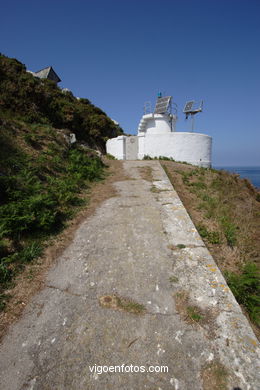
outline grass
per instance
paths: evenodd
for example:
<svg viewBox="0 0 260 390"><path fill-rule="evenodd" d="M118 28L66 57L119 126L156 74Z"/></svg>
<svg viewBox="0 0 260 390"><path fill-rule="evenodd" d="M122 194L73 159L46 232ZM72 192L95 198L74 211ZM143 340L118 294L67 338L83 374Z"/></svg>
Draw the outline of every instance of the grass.
<svg viewBox="0 0 260 390"><path fill-rule="evenodd" d="M103 179L105 165L97 156L86 151L75 145L71 149L67 146L62 136L48 130L46 126L29 126L23 122L15 121L7 122L3 125L0 124L0 164L1 168L0 183L0 300L0 308L3 309L8 298L4 291L10 287L15 276L29 263L41 255L48 238L59 233L76 211L86 203L86 197L82 196L82 191L87 189L92 182ZM37 131L37 139L40 144L35 149L35 144L26 137L29 130ZM15 131L16 138L13 137Z"/></svg>
<svg viewBox="0 0 260 390"><path fill-rule="evenodd" d="M199 308L198 308L195 306L188 306L187 309L187 314L189 318L193 321L198 322L202 320L203 318L203 317L200 312Z"/></svg>
<svg viewBox="0 0 260 390"><path fill-rule="evenodd" d="M162 191L163 190L158 189L156 186L152 185L151 189L149 190L154 193L158 193Z"/></svg>
<svg viewBox="0 0 260 390"><path fill-rule="evenodd" d="M259 327L260 325L260 275L259 270L255 263L246 263L242 269L241 274L237 274L232 272L226 272L225 275L229 286L238 302L244 306L249 314L251 320L255 322Z"/></svg>
<svg viewBox="0 0 260 390"><path fill-rule="evenodd" d="M207 239L209 243L214 244L220 244L221 240L221 233L217 231L208 231L206 227L204 225L200 224L198 224L197 227L199 233L202 238L206 238Z"/></svg>
<svg viewBox="0 0 260 390"><path fill-rule="evenodd" d="M170 276L169 279L170 283L177 283L179 279L178 278L174 276Z"/></svg>
<svg viewBox="0 0 260 390"><path fill-rule="evenodd" d="M145 308L144 305L126 299L118 298L118 306L125 311L136 314L141 314L145 312Z"/></svg>
<svg viewBox="0 0 260 390"><path fill-rule="evenodd" d="M190 324L194 324L199 323L203 325L208 319L208 315L202 311L199 307L193 304L190 299L188 291L183 290L181 291L176 292L175 297L175 301L176 309L182 319L186 322Z"/></svg>
<svg viewBox="0 0 260 390"><path fill-rule="evenodd" d="M108 153L107 152L106 157L107 159L112 160L116 160L116 158L112 155Z"/></svg>
<svg viewBox="0 0 260 390"><path fill-rule="evenodd" d="M38 135L38 127L43 126L49 126L56 129L66 129L65 132L76 134L77 140L85 141L90 146L96 148L98 146L105 152L105 143L107 139L123 134L122 129L117 125L99 108L95 106L87 99L78 99L70 92L65 94L53 81L46 79L39 79L26 72L25 66L15 59L12 59L0 54L1 82L1 118L7 119L11 120L15 118L32 125L31 131L24 135L24 141L29 145L37 148L42 146L42 140Z"/></svg>
<svg viewBox="0 0 260 390"><path fill-rule="evenodd" d="M99 298L99 302L101 306L105 308L109 308L114 310L125 311L134 314L143 314L147 311L146 310L145 306L127 298L123 298L116 295L107 295Z"/></svg>
<svg viewBox="0 0 260 390"><path fill-rule="evenodd" d="M153 181L153 170L150 166L146 166L144 167L139 167L139 170L141 175L143 179L151 182Z"/></svg>
<svg viewBox="0 0 260 390"><path fill-rule="evenodd" d="M228 388L228 377L229 375L227 370L221 363L217 361L214 361L209 363L203 368L202 373L203 389L206 390L227 390Z"/></svg>
<svg viewBox="0 0 260 390"><path fill-rule="evenodd" d="M176 248L183 249L187 247L183 244L177 244L176 246L178 247Z"/></svg>

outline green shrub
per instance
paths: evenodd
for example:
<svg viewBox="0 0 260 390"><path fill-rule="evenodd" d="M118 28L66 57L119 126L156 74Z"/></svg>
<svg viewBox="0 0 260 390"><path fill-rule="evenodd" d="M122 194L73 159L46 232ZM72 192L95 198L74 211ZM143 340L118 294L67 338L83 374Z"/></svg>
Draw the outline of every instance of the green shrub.
<svg viewBox="0 0 260 390"><path fill-rule="evenodd" d="M106 157L107 159L112 160L116 160L116 158L112 155L108 153L107 152Z"/></svg>
<svg viewBox="0 0 260 390"><path fill-rule="evenodd" d="M226 272L225 274L227 282L233 293L238 302L239 303L245 306L251 318L259 327L260 323L260 295L259 297L260 289L260 279L259 270L255 263L248 263L243 267L241 275L230 272Z"/></svg>
<svg viewBox="0 0 260 390"><path fill-rule="evenodd" d="M202 238L206 238L208 234L208 231L206 227L202 225L197 225L197 228L199 233Z"/></svg>
<svg viewBox="0 0 260 390"><path fill-rule="evenodd" d="M227 242L230 247L234 247L234 244L235 246L237 240L236 237L237 226L232 222L228 216L222 216L220 219L221 224L226 238Z"/></svg>
<svg viewBox="0 0 260 390"><path fill-rule="evenodd" d="M171 157L161 156L160 155L158 159L160 160L171 161L176 161Z"/></svg>
<svg viewBox="0 0 260 390"><path fill-rule="evenodd" d="M27 263L38 257L42 249L42 242L51 234L58 232L67 218L72 216L74 206L80 206L86 201L79 196L81 191L91 182L102 179L104 170L104 165L101 159L76 146L71 149L57 148L58 144L52 141L51 149L55 155L50 157L46 154L42 154L35 158L31 158L27 155L16 153L0 161L9 175L0 176L1 197L0 208L0 294L2 294L5 288L11 281L14 275ZM0 304L3 308L3 298Z"/></svg>
<svg viewBox="0 0 260 390"><path fill-rule="evenodd" d="M208 232L208 237L207 237L209 242L212 244L220 244L221 242L221 236L219 232L215 231L211 232Z"/></svg>
<svg viewBox="0 0 260 390"><path fill-rule="evenodd" d="M206 189L207 188L205 183L201 182L203 181L197 181L199 182L194 182L190 183L190 185L199 190L204 189Z"/></svg>
<svg viewBox="0 0 260 390"><path fill-rule="evenodd" d="M206 227L202 225L198 225L197 228L199 233L201 237L206 239L212 244L219 244L221 241L221 235L219 232L215 231L208 231Z"/></svg>
<svg viewBox="0 0 260 390"><path fill-rule="evenodd" d="M122 129L111 120L102 110L95 106L87 99L77 99L70 93L63 93L61 90L53 81L45 79L38 79L26 72L25 66L15 59L11 59L3 55L0 55L1 87L1 108L6 114L20 119L27 123L37 123L37 125L50 125L56 128L63 129L67 129L76 134L77 139L85 140L89 144L98 144L104 151L106 139L115 137L124 133ZM28 136L25 139L28 144L32 145L33 139Z"/></svg>

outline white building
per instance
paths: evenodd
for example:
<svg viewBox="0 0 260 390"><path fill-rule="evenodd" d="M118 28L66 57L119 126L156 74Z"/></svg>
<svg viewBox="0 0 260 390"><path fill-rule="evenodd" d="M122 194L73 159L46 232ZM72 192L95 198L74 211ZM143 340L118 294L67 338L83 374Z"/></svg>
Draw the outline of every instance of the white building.
<svg viewBox="0 0 260 390"><path fill-rule="evenodd" d="M164 157L172 158L176 161L184 161L191 164L204 167L211 167L212 138L208 135L192 132L176 132L175 128L177 116L169 113L168 109L171 101L171 97L158 97L154 113L144 114L139 124L137 136L121 136L108 140L106 144L107 153L112 155L119 160L130 160L143 159L144 156L157 157L163 156Z"/></svg>

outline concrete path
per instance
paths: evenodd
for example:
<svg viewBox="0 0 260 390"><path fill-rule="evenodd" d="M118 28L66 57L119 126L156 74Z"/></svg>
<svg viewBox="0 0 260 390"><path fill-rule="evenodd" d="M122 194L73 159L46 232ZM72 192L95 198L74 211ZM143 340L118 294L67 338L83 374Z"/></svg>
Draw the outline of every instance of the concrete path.
<svg viewBox="0 0 260 390"><path fill-rule="evenodd" d="M32 299L20 321L12 327L1 345L0 390L131 390L170 390L213 389L222 388L215 383L227 381L227 389L257 390L257 340L209 253L159 163L155 161L128 161L123 164L130 179L116 183L118 196L105 201L95 214L80 226L72 243L58 260L56 266L49 272L45 288ZM145 372L112 372L99 374L101 366L123 366L128 366L127 370L145 370ZM153 182L142 179L141 166L153 172ZM148 372L153 366L168 366L168 372Z"/></svg>

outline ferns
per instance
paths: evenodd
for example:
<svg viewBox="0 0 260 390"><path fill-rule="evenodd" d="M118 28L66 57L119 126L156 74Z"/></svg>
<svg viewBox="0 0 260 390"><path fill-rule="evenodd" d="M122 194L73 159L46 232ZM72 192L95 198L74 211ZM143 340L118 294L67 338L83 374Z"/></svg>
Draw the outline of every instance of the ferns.
<svg viewBox="0 0 260 390"><path fill-rule="evenodd" d="M45 158L43 154L34 160L27 155L21 155L18 163L15 154L13 158L1 162L8 174L0 175L0 184L2 195L0 202L0 308L4 308L5 297L3 290L8 287L13 277L23 266L41 254L43 242L49 235L59 231L67 218L71 216L73 207L82 204L83 200L79 196L82 189L87 187L90 182L101 179L103 175L104 165L98 157L90 155L85 151L75 146L72 150L64 149L56 150L54 157L46 152ZM45 168L42 166L45 161Z"/></svg>
<svg viewBox="0 0 260 390"><path fill-rule="evenodd" d="M244 267L242 271L241 275L235 274L236 273L226 272L225 274L228 284L232 291L237 301L245 307L249 313L250 318L260 327L260 295L259 297L260 289L260 277L258 268L256 264L252 263L247 263Z"/></svg>

